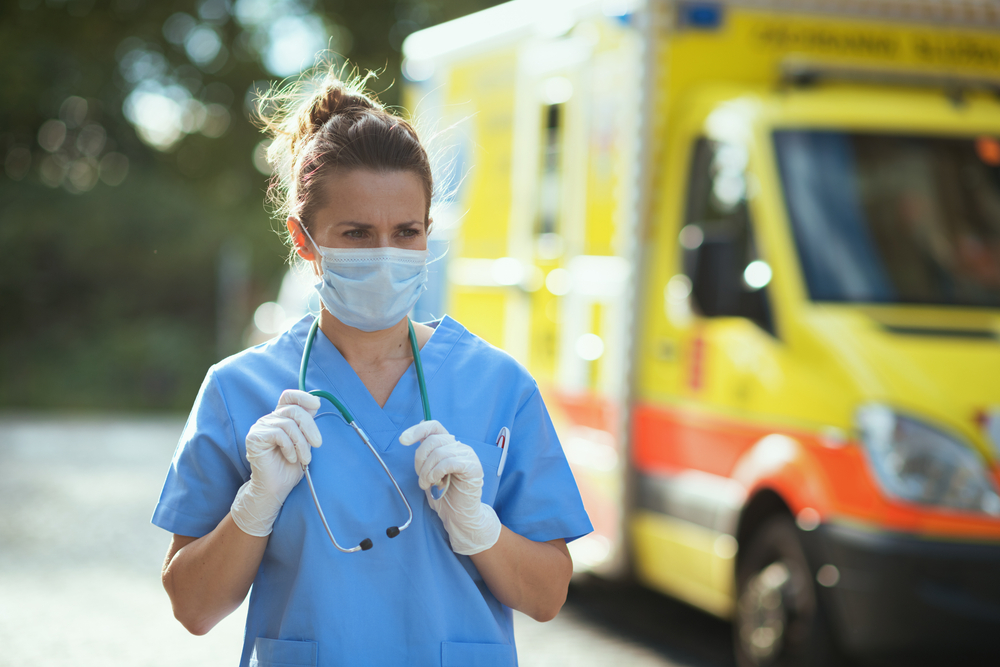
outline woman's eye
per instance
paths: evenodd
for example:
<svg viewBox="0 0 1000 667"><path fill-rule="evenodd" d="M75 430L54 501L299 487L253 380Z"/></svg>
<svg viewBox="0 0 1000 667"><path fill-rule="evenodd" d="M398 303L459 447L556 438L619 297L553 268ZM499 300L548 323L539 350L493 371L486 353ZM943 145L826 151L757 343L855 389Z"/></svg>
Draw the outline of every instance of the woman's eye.
<svg viewBox="0 0 1000 667"><path fill-rule="evenodd" d="M351 230L345 234L350 238L354 238L356 239L364 237L364 230Z"/></svg>

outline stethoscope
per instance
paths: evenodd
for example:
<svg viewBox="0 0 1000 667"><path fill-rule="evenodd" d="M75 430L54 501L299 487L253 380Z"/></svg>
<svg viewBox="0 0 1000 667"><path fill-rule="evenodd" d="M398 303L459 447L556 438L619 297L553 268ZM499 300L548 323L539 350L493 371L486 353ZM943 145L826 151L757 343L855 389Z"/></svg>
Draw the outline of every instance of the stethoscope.
<svg viewBox="0 0 1000 667"><path fill-rule="evenodd" d="M391 481L408 512L408 520L401 526L391 526L385 530L388 537L393 539L409 526L413 519L413 512L410 505L394 477L364 431L343 403L330 393L322 390L311 390L309 394L328 400L335 406L349 426L351 426L375 457ZM412 322L408 319L408 332L414 363L425 421L431 420L431 414L421 359ZM336 540L323 512L307 465L302 466L315 505L325 529L335 547L341 552L349 553L371 549L374 543L368 538L363 539L358 546L348 549L341 547ZM311 327L304 347L299 376L299 389L306 392L305 383L308 363L314 341L319 325L319 317L317 317ZM450 475L444 479L440 494L437 498L444 495L450 484Z"/></svg>

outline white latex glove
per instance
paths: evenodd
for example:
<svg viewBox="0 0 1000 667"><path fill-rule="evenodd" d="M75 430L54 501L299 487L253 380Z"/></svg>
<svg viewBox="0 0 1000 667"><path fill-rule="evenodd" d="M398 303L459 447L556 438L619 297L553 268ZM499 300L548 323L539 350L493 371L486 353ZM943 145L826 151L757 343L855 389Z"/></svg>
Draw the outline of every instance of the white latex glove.
<svg viewBox="0 0 1000 667"><path fill-rule="evenodd" d="M483 471L478 457L472 448L456 440L439 422L433 420L421 422L403 432L399 441L406 446L421 442L415 454L415 467L420 487L425 490L430 506L438 513L448 533L453 551L461 555L473 555L491 548L499 539L501 524L493 508L481 502L483 482ZM432 485L441 487L447 474L451 476L450 484L441 498L435 500L430 490Z"/></svg>
<svg viewBox="0 0 1000 667"><path fill-rule="evenodd" d="M301 480L304 474L303 469L311 460L311 448L321 446L321 435L313 419L320 406L320 398L298 390L287 390L282 393L275 411L262 417L251 427L246 439L246 455L251 468L251 477L238 491L231 508L231 514L236 525L247 534L263 537L270 534L275 520L288 494Z"/></svg>

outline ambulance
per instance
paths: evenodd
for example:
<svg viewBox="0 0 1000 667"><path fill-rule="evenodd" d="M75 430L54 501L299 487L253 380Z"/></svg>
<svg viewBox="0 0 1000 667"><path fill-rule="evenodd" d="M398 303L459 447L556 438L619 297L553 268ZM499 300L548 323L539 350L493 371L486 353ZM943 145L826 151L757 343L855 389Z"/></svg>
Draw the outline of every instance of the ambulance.
<svg viewBox="0 0 1000 667"><path fill-rule="evenodd" d="M448 246L445 258L432 266L440 289L437 307L523 363L539 382L596 530L570 545L577 568L603 577L628 577L732 623L737 665L834 665L837 661L929 658L945 665L1000 658L1000 13L1000 3L952 0L687 2L660 0L515 0L413 34L404 42L406 101L434 152L441 194L435 204L436 242ZM530 434L511 433L510 447L530 446Z"/></svg>

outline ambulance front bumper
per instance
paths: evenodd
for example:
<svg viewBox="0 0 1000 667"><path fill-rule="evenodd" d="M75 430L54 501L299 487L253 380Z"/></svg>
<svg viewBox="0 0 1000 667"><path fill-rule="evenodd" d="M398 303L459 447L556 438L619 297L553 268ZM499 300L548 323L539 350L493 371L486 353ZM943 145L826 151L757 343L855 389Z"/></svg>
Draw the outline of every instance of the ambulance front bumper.
<svg viewBox="0 0 1000 667"><path fill-rule="evenodd" d="M1000 659L1000 543L982 544L936 541L905 534L864 531L849 527L827 524L803 535L814 573L827 564L837 567L837 577L831 577L829 568L817 578L829 585L818 585L820 602L845 650L859 656L908 655L921 661L953 660L958 657Z"/></svg>

